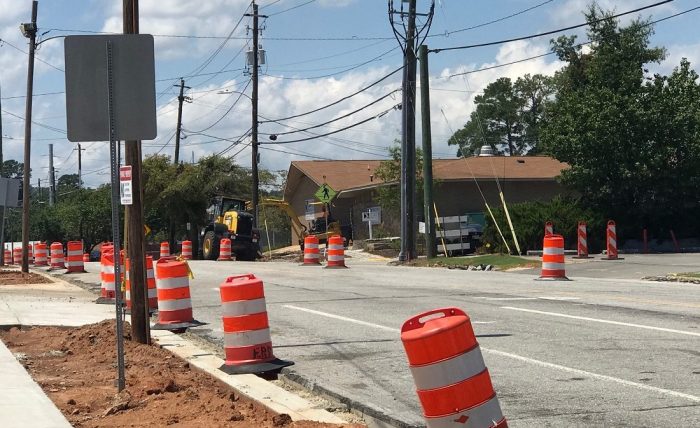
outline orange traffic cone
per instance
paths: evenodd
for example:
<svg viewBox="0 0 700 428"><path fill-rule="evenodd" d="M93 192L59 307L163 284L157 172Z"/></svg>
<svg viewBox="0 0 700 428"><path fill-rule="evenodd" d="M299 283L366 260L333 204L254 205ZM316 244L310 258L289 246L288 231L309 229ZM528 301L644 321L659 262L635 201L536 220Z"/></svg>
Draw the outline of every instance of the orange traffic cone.
<svg viewBox="0 0 700 428"><path fill-rule="evenodd" d="M188 240L182 242L181 251L181 258L185 260L191 260L193 257L193 251L192 242Z"/></svg>
<svg viewBox="0 0 700 428"><path fill-rule="evenodd" d="M319 266L320 264L319 242L317 237L312 235L304 237L304 245L303 266Z"/></svg>
<svg viewBox="0 0 700 428"><path fill-rule="evenodd" d="M229 374L260 373L276 371L295 363L274 357L264 294L263 282L252 274L245 274L228 277L220 286L220 292L223 310L224 344L226 357L225 362L219 369Z"/></svg>
<svg viewBox="0 0 700 428"><path fill-rule="evenodd" d="M170 249L169 242L165 241L160 243L160 247L159 258L169 257L170 255Z"/></svg>
<svg viewBox="0 0 700 428"><path fill-rule="evenodd" d="M333 235L328 239L328 243L327 262L326 268L347 268L344 262L344 249L343 238L338 235Z"/></svg>
<svg viewBox="0 0 700 428"><path fill-rule="evenodd" d="M401 330L401 337L428 428L468 426L472 427L507 428L507 422L501 411L498 399L495 393L468 315L458 308L444 308L434 310L415 316L404 323ZM434 318L435 314L442 314L442 317Z"/></svg>
<svg viewBox="0 0 700 428"><path fill-rule="evenodd" d="M232 259L231 240L227 238L222 238L220 242L220 247L219 256L217 261L231 261Z"/></svg>

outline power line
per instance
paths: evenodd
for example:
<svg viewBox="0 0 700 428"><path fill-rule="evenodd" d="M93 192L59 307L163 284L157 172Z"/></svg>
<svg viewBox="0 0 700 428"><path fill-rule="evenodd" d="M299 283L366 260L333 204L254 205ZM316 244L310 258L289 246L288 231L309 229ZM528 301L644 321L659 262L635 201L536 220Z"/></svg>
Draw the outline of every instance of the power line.
<svg viewBox="0 0 700 428"><path fill-rule="evenodd" d="M0 39L0 43L3 43L26 55L28 54L27 52L11 43L5 39ZM63 72L64 72L64 70L51 64L37 56L36 57L36 53L34 56L36 60L58 71Z"/></svg>
<svg viewBox="0 0 700 428"><path fill-rule="evenodd" d="M249 80L245 87L243 89L239 94L235 101L233 103L223 115L218 119L210 125L203 129L198 131L192 131L195 132L202 132L210 129L219 123L230 113L240 100L243 96L245 91L250 84L252 82Z"/></svg>
<svg viewBox="0 0 700 428"><path fill-rule="evenodd" d="M429 52L438 53L445 51L470 49L473 48L490 46L531 39L563 32L570 30L588 26L592 24L638 12L672 2L675 0L665 0L653 4L607 17L607 16L594 21L571 26L536 34L508 39L497 41L468 45L444 48L430 49Z"/></svg>
<svg viewBox="0 0 700 428"><path fill-rule="evenodd" d="M276 141L272 143L259 143L260 145L267 144L286 144L306 141L315 139L331 135L350 129L368 122L382 117L388 113L393 110L397 110L401 108L401 104L396 104L390 108L379 113L371 117L365 119L361 121L347 126L327 133L311 137L293 140L285 141L280 142Z"/></svg>
<svg viewBox="0 0 700 428"><path fill-rule="evenodd" d="M34 97L45 96L62 94L66 93L63 91L60 91L56 92L39 93L31 95ZM4 100L13 99L26 98L26 95L16 95L14 96L3 97L0 99Z"/></svg>
<svg viewBox="0 0 700 428"><path fill-rule="evenodd" d="M274 16L282 14L298 8L302 7L311 3L315 2L317 0L309 0L303 3L289 8L284 10L269 14L267 18Z"/></svg>
<svg viewBox="0 0 700 428"><path fill-rule="evenodd" d="M325 109L336 105L365 91L366 91L382 82L395 74L405 67L401 66L378 80L364 87L357 91L331 103L315 109L302 113L272 120L271 119L260 121L260 123L265 123L282 121L296 118L308 115Z"/></svg>

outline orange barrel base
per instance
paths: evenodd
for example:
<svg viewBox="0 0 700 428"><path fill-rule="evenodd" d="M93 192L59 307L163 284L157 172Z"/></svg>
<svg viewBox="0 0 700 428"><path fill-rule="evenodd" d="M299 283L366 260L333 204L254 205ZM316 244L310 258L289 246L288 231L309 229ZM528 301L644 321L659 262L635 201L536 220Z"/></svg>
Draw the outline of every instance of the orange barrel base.
<svg viewBox="0 0 700 428"><path fill-rule="evenodd" d="M257 374L278 371L295 363L282 360L274 357L265 300L263 282L252 274L246 274L228 277L220 286L223 316L225 363L219 369L228 374Z"/></svg>
<svg viewBox="0 0 700 428"><path fill-rule="evenodd" d="M193 319L190 296L189 277L189 268L186 262L177 260L172 257L160 258L155 264L158 307L158 322L151 328L158 330L183 331L188 328L207 324Z"/></svg>

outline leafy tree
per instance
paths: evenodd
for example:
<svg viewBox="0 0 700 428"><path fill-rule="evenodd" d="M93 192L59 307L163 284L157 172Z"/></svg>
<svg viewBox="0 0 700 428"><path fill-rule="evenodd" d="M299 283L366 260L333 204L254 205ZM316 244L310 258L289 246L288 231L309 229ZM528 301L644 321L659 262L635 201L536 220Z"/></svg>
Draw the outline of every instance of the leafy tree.
<svg viewBox="0 0 700 428"><path fill-rule="evenodd" d="M0 171L0 175L3 177L12 178L23 178L23 163L11 159L3 162L2 167Z"/></svg>
<svg viewBox="0 0 700 428"><path fill-rule="evenodd" d="M698 175L699 147L698 124L700 120L697 75L691 71L686 60L670 77L645 78L645 64L661 61L665 55L664 49L649 46L653 29L647 20L636 20L624 28L610 14L592 5L585 14L589 24L590 52L584 53L573 37L563 37L552 42L553 51L568 64L557 76L558 91L556 101L549 107L541 131L541 137L547 152L572 167L561 174L563 182L579 192L588 204L605 216L621 220L622 226L638 234L640 228L654 226L660 230L687 225L692 228L688 213L699 206Z"/></svg>
<svg viewBox="0 0 700 428"><path fill-rule="evenodd" d="M397 217L400 213L400 190L401 166L401 148L399 140L394 140L394 146L389 148L389 153L390 159L381 162L374 174L385 183L392 183L388 186L380 186L377 190L378 194L377 198L382 208L384 215L390 217ZM421 149L416 149L416 206L423 206L423 181L422 174L423 154Z"/></svg>
<svg viewBox="0 0 700 428"><path fill-rule="evenodd" d="M448 140L448 145L459 145L458 156L469 156L476 152L482 145L488 145L497 153L506 153L512 156L539 151L539 127L546 103L553 92L552 79L539 74L534 76L527 75L517 79L514 84L510 78L500 78L486 87L484 93L475 97L476 109L471 113L469 121Z"/></svg>

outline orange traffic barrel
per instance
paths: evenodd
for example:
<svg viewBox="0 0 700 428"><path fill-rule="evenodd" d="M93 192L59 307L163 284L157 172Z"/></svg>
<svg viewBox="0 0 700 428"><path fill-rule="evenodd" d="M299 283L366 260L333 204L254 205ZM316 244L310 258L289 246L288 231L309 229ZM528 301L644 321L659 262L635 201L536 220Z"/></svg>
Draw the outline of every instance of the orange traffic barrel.
<svg viewBox="0 0 700 428"><path fill-rule="evenodd" d="M157 310L157 298L155 278L153 267L153 256L146 256L146 263L147 289L148 306L150 311ZM126 258L125 281L125 301L127 309L130 310L132 305L131 300L131 295L130 266L130 259Z"/></svg>
<svg viewBox="0 0 700 428"><path fill-rule="evenodd" d="M35 244L34 259L34 266L48 266L48 258L47 247L45 243L40 242Z"/></svg>
<svg viewBox="0 0 700 428"><path fill-rule="evenodd" d="M117 281L115 270L114 246L105 246L103 245L101 253L101 292L99 297L96 302L101 303L110 304L114 303L116 296L116 289L117 285L121 286L121 281L124 276L124 265L122 257L119 258L120 268L120 279Z"/></svg>
<svg viewBox="0 0 700 428"><path fill-rule="evenodd" d="M83 256L83 262L85 263L90 262L90 254L88 253L84 253Z"/></svg>
<svg viewBox="0 0 700 428"><path fill-rule="evenodd" d="M169 242L165 241L160 243L160 247L159 258L169 257L170 255L170 247Z"/></svg>
<svg viewBox="0 0 700 428"><path fill-rule="evenodd" d="M225 362L219 369L229 374L256 373L272 372L293 364L293 362L281 360L274 356L265 301L263 282L252 274L245 274L228 277L220 286L223 315Z"/></svg>
<svg viewBox="0 0 700 428"><path fill-rule="evenodd" d="M616 224L613 220L609 220L607 224L606 233L606 249L607 255L602 259L609 260L618 260L618 250L616 230Z"/></svg>
<svg viewBox="0 0 700 428"><path fill-rule="evenodd" d="M312 235L304 237L304 242L303 265L312 266L316 266L320 265L319 241L317 237Z"/></svg>
<svg viewBox="0 0 700 428"><path fill-rule="evenodd" d="M4 260L6 264L13 264L12 253L10 250L6 249L5 249L3 254L4 256Z"/></svg>
<svg viewBox="0 0 700 428"><path fill-rule="evenodd" d="M540 279L555 280L569 280L566 276L565 267L564 238L560 235L553 234L544 237L543 245L542 266Z"/></svg>
<svg viewBox="0 0 700 428"><path fill-rule="evenodd" d="M217 261L231 261L232 257L231 240L227 238L222 238L220 242L220 247L219 256Z"/></svg>
<svg viewBox="0 0 700 428"><path fill-rule="evenodd" d="M83 245L82 241L69 241L67 244L67 248L66 263L67 273L81 273L86 272L84 268L83 253Z"/></svg>
<svg viewBox="0 0 700 428"><path fill-rule="evenodd" d="M182 259L186 260L190 260L194 257L193 256L192 242L188 240L182 242L181 253L181 255Z"/></svg>
<svg viewBox="0 0 700 428"><path fill-rule="evenodd" d="M344 262L344 249L343 238L338 235L334 235L330 237L329 236L328 240L327 263L326 268L345 268L347 267Z"/></svg>
<svg viewBox="0 0 700 428"><path fill-rule="evenodd" d="M63 245L59 242L53 242L50 246L50 270L59 269L65 269L65 262L63 249Z"/></svg>
<svg viewBox="0 0 700 428"><path fill-rule="evenodd" d="M182 261L171 258L161 258L155 264L158 307L158 323L154 325L153 329L180 330L204 324L193 319L193 315L190 294L189 279L190 271L186 261Z"/></svg>
<svg viewBox="0 0 700 428"><path fill-rule="evenodd" d="M22 261L22 248L20 247L16 247L12 249L13 259L13 264L20 265L21 265Z"/></svg>
<svg viewBox="0 0 700 428"><path fill-rule="evenodd" d="M427 428L458 427L462 426L507 428L507 424L491 382L490 375L486 367L468 315L458 308L442 308L419 314L406 321L401 328L401 337L426 422Z"/></svg>
<svg viewBox="0 0 700 428"><path fill-rule="evenodd" d="M30 244L28 244L28 262L29 264L33 264L34 262L34 255L33 250L33 246L30 242Z"/></svg>

